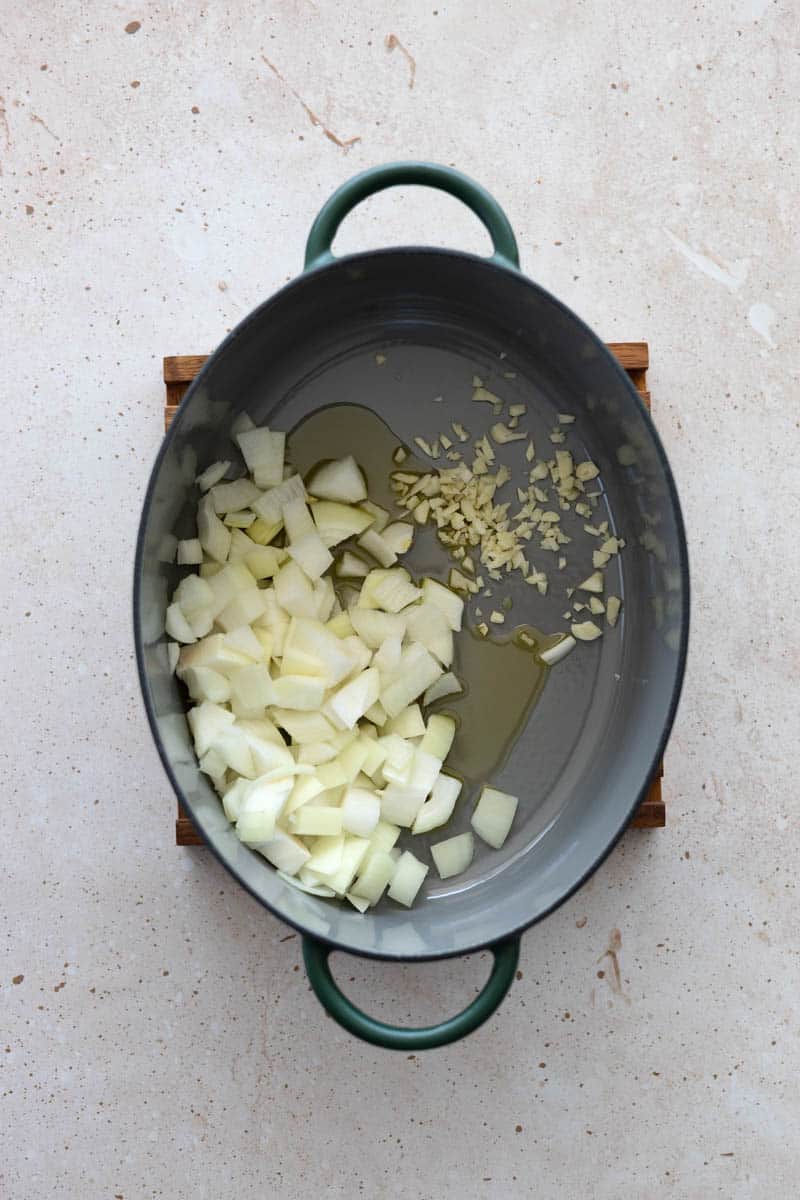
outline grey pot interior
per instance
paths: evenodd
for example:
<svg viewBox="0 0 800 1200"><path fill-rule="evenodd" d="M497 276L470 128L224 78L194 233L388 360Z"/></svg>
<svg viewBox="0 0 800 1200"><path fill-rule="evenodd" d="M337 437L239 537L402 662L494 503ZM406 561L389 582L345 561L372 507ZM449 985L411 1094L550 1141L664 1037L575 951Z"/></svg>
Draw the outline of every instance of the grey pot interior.
<svg viewBox="0 0 800 1200"><path fill-rule="evenodd" d="M682 679L688 627L688 568L679 505L663 448L628 378L593 333L561 303L522 276L472 256L406 248L355 256L300 277L249 316L216 352L187 394L156 462L145 502L135 572L135 638L146 707L165 768L180 798L217 856L255 897L290 924L353 952L390 958L434 958L481 947L534 923L570 895L603 859L627 824L659 760L674 714ZM541 453L559 411L577 415L569 439L601 467L603 498L595 516L627 539L627 549L607 571L607 588L624 599L620 624L595 643L583 645L554 670L505 764L491 782L521 797L513 832L500 852L481 845L467 873L444 883L429 875L424 896L410 912L385 901L362 917L347 905L306 896L284 883L262 857L240 844L223 814L218 797L197 766L186 721L183 689L168 670L163 624L166 602L183 570L168 563L170 536L194 536L197 471L218 458L238 458L226 431L242 408L258 422L289 430L312 412L329 405L363 404L383 419L400 441L410 442L416 434L432 438L452 420L478 425L468 383L475 372L508 401L529 406L524 422ZM579 567L558 574L541 554L552 583L546 598L522 582L512 585L514 621L550 631L564 629L565 586L578 582ZM467 829L477 790L466 788L450 826L416 842L424 845ZM360 450L346 424L319 450L319 458ZM426 568L434 543L426 533L410 559L411 570ZM623 443L635 447L636 463L621 467L616 452ZM487 712L503 678L486 687ZM437 560L442 579L447 571L442 552ZM375 353L387 355L379 371Z"/></svg>

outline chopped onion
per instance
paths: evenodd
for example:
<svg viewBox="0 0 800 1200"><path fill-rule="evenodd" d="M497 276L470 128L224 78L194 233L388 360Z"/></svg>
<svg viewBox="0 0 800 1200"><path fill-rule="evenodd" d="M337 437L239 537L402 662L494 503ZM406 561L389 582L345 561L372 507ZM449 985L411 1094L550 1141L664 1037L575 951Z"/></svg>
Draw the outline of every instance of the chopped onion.
<svg viewBox="0 0 800 1200"><path fill-rule="evenodd" d="M384 539L382 535L369 528L358 540L358 544L372 556L382 567L387 568L397 562L397 555L388 542Z"/></svg>
<svg viewBox="0 0 800 1200"><path fill-rule="evenodd" d="M266 488L280 484L283 479L283 472L285 441L285 433L272 431L265 427L241 432L236 435L236 440L258 488Z"/></svg>
<svg viewBox="0 0 800 1200"><path fill-rule="evenodd" d="M316 469L310 477L308 486L311 494L321 499L353 504L367 499L367 490L363 475L353 456L348 456L342 459L323 464Z"/></svg>
<svg viewBox="0 0 800 1200"><path fill-rule="evenodd" d="M464 598L486 588L481 567L493 582L514 568L544 593L548 577L522 553L535 533L550 550L569 540L559 528L560 511L584 491L577 468L566 449L528 472L555 490L518 488L519 515L494 494L512 478L502 463L489 474L496 452L486 434L476 444L476 461L423 474L393 470L392 481L407 519L393 521L388 510L367 499L364 475L352 456L320 465L306 484L285 462L285 435L255 426L243 413L233 425L249 474L228 480L229 462L218 463L198 477L197 538L171 539L168 558L195 569L179 582L166 611L167 660L194 703L187 716L200 768L217 792L240 840L275 866L287 883L315 897L347 899L361 913L387 893L399 904L412 904L430 868L394 846L402 828L418 835L443 826L451 817L463 784L442 770L455 738L456 720L444 713L423 718L422 707L464 690L450 668L463 618ZM415 526L432 521L460 566L450 572L450 586L425 578L419 588L397 560L411 548ZM442 879L466 869L475 850L472 832L440 842L431 852ZM499 846L506 835L494 796L514 800L486 788L472 820L475 831ZM586 622L540 655L546 664L560 660L593 623ZM527 439L514 431L525 406L515 405L509 423L491 426L498 444ZM373 570L349 549L340 548L335 568L331 550L353 538L382 565ZM615 554L625 543L609 537L607 520L591 531L605 542L597 556ZM589 608L600 612L601 570L580 585L592 594ZM452 454L452 437L442 433L428 452ZM611 625L620 611L611 596L604 610ZM496 602L492 623L504 621L506 604ZM463 442L470 434L455 422L452 431ZM504 403L488 392L481 397L501 409ZM334 589L334 577L355 581Z"/></svg>
<svg viewBox="0 0 800 1200"><path fill-rule="evenodd" d="M488 786L484 786L471 819L472 827L481 839L497 850L501 848L509 833L518 805L518 798Z"/></svg>
<svg viewBox="0 0 800 1200"><path fill-rule="evenodd" d="M401 856L397 863L388 891L388 897L407 907L411 906L427 875L429 867L421 862L410 852L406 851Z"/></svg>
<svg viewBox="0 0 800 1200"><path fill-rule="evenodd" d="M423 701L427 707L439 700L451 695L463 693L463 689L462 685L455 675L448 672L430 686L424 694Z"/></svg>
<svg viewBox="0 0 800 1200"><path fill-rule="evenodd" d="M374 527L375 517L366 508L325 500L321 500L313 505L312 512L314 522L325 545L331 548L350 537L359 535L369 527Z"/></svg>
<svg viewBox="0 0 800 1200"><path fill-rule="evenodd" d="M206 492L209 490L223 479L231 465L230 461L219 461L209 466L202 474L197 477L196 482L201 491Z"/></svg>
<svg viewBox="0 0 800 1200"><path fill-rule="evenodd" d="M463 872L470 864L474 855L474 838L471 832L466 832L431 846L431 855L441 878L446 879Z"/></svg>
<svg viewBox="0 0 800 1200"><path fill-rule="evenodd" d="M341 814L342 826L345 831L361 837L369 837L374 833L380 818L380 800L376 793L363 788L355 787L349 787L345 793L341 806Z"/></svg>
<svg viewBox="0 0 800 1200"><path fill-rule="evenodd" d="M178 540L177 553L177 560L178 565L197 565L203 563L203 550L199 539Z"/></svg>
<svg viewBox="0 0 800 1200"><path fill-rule="evenodd" d="M394 857L387 851L378 850L370 856L369 861L352 886L350 890L354 895L363 897L372 905L376 904L395 874L396 866Z"/></svg>
<svg viewBox="0 0 800 1200"><path fill-rule="evenodd" d="M461 781L445 774L440 774L433 786L430 797L423 803L416 816L412 830L413 834L425 833L444 824L450 819L462 787Z"/></svg>

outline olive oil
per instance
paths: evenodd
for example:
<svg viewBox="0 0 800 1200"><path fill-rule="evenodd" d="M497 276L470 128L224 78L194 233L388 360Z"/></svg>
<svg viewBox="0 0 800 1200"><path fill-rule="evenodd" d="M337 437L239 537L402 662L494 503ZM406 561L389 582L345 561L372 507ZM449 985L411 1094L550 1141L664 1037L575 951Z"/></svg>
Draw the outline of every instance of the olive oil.
<svg viewBox="0 0 800 1200"><path fill-rule="evenodd" d="M408 457L399 468L391 457L401 442L384 421L368 408L358 405L340 404L318 410L302 420L292 431L288 440L288 457L296 471L306 478L312 468L327 460L353 455L365 474L369 499L395 513L394 496L391 487L391 472L396 470L423 471L427 468L405 447ZM396 519L408 519L400 513Z"/></svg>
<svg viewBox="0 0 800 1200"><path fill-rule="evenodd" d="M548 670L537 652L556 640L525 624L510 633L482 637L470 628L466 609L464 629L455 639L455 658L452 669L465 688L462 695L446 697L432 706L432 711L448 712L457 719L457 732L446 767L472 787L492 779L505 761L545 686ZM386 423L367 407L344 404L318 410L300 422L289 436L288 455L294 468L305 477L318 463L352 454L364 472L370 499L388 509L396 519L411 520L410 515L395 507L390 477L393 471L423 472L432 468L404 445L408 456L399 467L391 457L401 442ZM415 580L428 573L445 582L452 563L429 529L416 528L414 548L404 561Z"/></svg>
<svg viewBox="0 0 800 1200"><path fill-rule="evenodd" d="M483 637L466 628L456 639L454 672L466 687L463 696L445 698L433 706L433 711L445 711L457 718L457 732L447 763L447 769L474 785L490 781L503 764L526 723L531 710L543 691L549 669L536 655L549 639L531 626L521 626L509 637Z"/></svg>

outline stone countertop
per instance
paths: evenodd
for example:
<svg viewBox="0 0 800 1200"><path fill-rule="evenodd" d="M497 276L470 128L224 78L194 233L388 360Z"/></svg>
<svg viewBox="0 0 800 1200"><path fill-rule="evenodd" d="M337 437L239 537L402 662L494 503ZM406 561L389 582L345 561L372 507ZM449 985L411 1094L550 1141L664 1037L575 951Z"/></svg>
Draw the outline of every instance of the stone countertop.
<svg viewBox="0 0 800 1200"><path fill-rule="evenodd" d="M204 5L66 3L5 9L0 130L3 295L4 673L5 849L0 908L3 949L0 977L0 1194L16 1199L271 1196L617 1199L621 1196L782 1200L795 1195L799 1160L796 844L799 823L794 780L800 653L788 606L797 591L797 309L797 14L785 0L671 5L465 3L211 3ZM299 940L238 888L207 852L173 847L173 799L147 731L134 670L129 609L132 549L146 478L161 436L161 355L209 350L253 306L299 270L308 223L335 185L365 166L408 156L455 164L493 189L518 231L524 269L575 308L607 340L647 339L654 413L679 480L694 570L693 651L667 764L668 829L630 832L585 889L524 939L519 979L497 1017L466 1042L433 1054L394 1056L355 1042L324 1016L303 978ZM482 979L489 964L468 960L406 967L347 960L339 970L355 997L386 1018L421 1024L450 1013ZM474 219L446 196L395 192L375 198L349 218L338 242L342 251L413 239L483 251L488 241Z"/></svg>

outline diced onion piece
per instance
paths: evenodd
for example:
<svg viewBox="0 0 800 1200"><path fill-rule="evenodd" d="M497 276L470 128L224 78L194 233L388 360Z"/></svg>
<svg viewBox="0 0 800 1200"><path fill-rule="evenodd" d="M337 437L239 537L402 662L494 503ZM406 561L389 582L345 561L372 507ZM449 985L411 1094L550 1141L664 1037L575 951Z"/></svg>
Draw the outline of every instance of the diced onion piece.
<svg viewBox="0 0 800 1200"><path fill-rule="evenodd" d="M343 895L349 890L357 872L369 850L371 842L365 838L345 834L341 853L340 864L334 872L326 875L325 882L330 887L339 895Z"/></svg>
<svg viewBox="0 0 800 1200"><path fill-rule="evenodd" d="M378 671L370 668L364 671L337 691L329 700L326 709L336 723L342 728L352 729L379 697L380 689L380 675Z"/></svg>
<svg viewBox="0 0 800 1200"><path fill-rule="evenodd" d="M274 815L268 812L242 812L236 823L236 832L239 840L248 845L255 845L268 841L274 834L276 825Z"/></svg>
<svg viewBox="0 0 800 1200"><path fill-rule="evenodd" d="M301 711L318 711L322 705L325 691L325 683L323 679L300 675L296 676L283 675L273 682L271 703L281 707Z"/></svg>
<svg viewBox="0 0 800 1200"><path fill-rule="evenodd" d="M380 671L383 677L391 678L399 670L401 659L401 637L390 637L385 640L374 654L371 665Z"/></svg>
<svg viewBox="0 0 800 1200"><path fill-rule="evenodd" d="M539 652L539 658L548 665L554 665L567 656L574 648L576 644L575 638L569 635L565 635L556 643Z"/></svg>
<svg viewBox="0 0 800 1200"><path fill-rule="evenodd" d="M453 673L448 672L430 686L424 694L423 703L428 706L445 697L463 692L463 686Z"/></svg>
<svg viewBox="0 0 800 1200"><path fill-rule="evenodd" d="M384 536L369 528L358 540L358 545L368 552L382 567L387 568L393 565L397 560L397 555L388 542L384 541Z"/></svg>
<svg viewBox="0 0 800 1200"><path fill-rule="evenodd" d="M231 678L231 699L242 708L254 712L262 709L273 702L274 688L267 666L263 663L246 666L232 673Z"/></svg>
<svg viewBox="0 0 800 1200"><path fill-rule="evenodd" d="M351 786L346 790L341 806L341 818L343 831L362 837L370 837L374 832L379 822L380 816L380 799L375 793L364 788Z"/></svg>
<svg viewBox="0 0 800 1200"><path fill-rule="evenodd" d="M336 895L335 891L331 888L320 883L305 882L283 871L279 870L277 873L285 882L298 890L317 897L324 898L331 898Z"/></svg>
<svg viewBox="0 0 800 1200"><path fill-rule="evenodd" d="M291 542L288 548L289 555L298 564L309 579L318 580L333 563L333 558L317 531L313 530Z"/></svg>
<svg viewBox="0 0 800 1200"><path fill-rule="evenodd" d="M239 817L244 797L251 782L243 778L238 778L224 793L222 797L223 808L226 816L231 823L235 823Z"/></svg>
<svg viewBox="0 0 800 1200"><path fill-rule="evenodd" d="M580 623L573 623L571 626L571 632L574 637L581 641L592 641L602 636L602 631L591 619Z"/></svg>
<svg viewBox="0 0 800 1200"><path fill-rule="evenodd" d="M406 625L408 637L423 646L433 654L443 666L449 666L452 662L454 650L452 633L446 617L437 606L424 601L419 605L415 606L409 610Z"/></svg>
<svg viewBox="0 0 800 1200"><path fill-rule="evenodd" d="M285 436L283 432L272 431L265 427L242 432L236 435L236 440L258 488L265 488L278 485L283 481L283 472L285 441Z"/></svg>
<svg viewBox="0 0 800 1200"><path fill-rule="evenodd" d="M384 776L390 782L404 784L408 781L415 749L413 744L396 734L387 734L378 739L379 744L384 751L384 760L382 768Z"/></svg>
<svg viewBox="0 0 800 1200"><path fill-rule="evenodd" d="M414 823L427 794L425 789L402 783L389 783L381 793L380 799L382 820L404 828L411 828Z"/></svg>
<svg viewBox="0 0 800 1200"><path fill-rule="evenodd" d="M306 490L302 478L296 474L278 482L277 486L270 488L258 499L251 506L258 516L270 525L275 527L276 534L282 526L283 520L283 506L293 499L298 498L306 499Z"/></svg>
<svg viewBox="0 0 800 1200"><path fill-rule="evenodd" d="M347 784L352 784L360 774L364 762L371 748L370 740L362 736L358 736L340 752L337 760L345 775ZM355 833L359 831L355 830L351 831Z"/></svg>
<svg viewBox="0 0 800 1200"><path fill-rule="evenodd" d="M396 865L394 857L387 851L378 850L371 854L368 863L359 874L357 879L350 889L353 894L364 897L372 904L376 904L391 881L395 873Z"/></svg>
<svg viewBox="0 0 800 1200"><path fill-rule="evenodd" d="M342 788L346 782L346 777L343 769L337 759L331 761L321 765L317 768L316 775L317 780L322 784L325 791L335 791Z"/></svg>
<svg viewBox="0 0 800 1200"><path fill-rule="evenodd" d="M298 745L326 742L334 732L333 726L322 713L305 713L289 710L274 708L270 714L278 726L284 729L294 743Z"/></svg>
<svg viewBox="0 0 800 1200"><path fill-rule="evenodd" d="M200 565L203 561L203 550L199 539L193 539L179 540L177 548L177 560L178 565Z"/></svg>
<svg viewBox="0 0 800 1200"><path fill-rule="evenodd" d="M185 616L190 619L198 611L212 608L214 601L214 592L210 585L196 574L188 574L180 582L174 594L173 601L178 603Z"/></svg>
<svg viewBox="0 0 800 1200"><path fill-rule="evenodd" d="M518 797L503 792L489 786L484 787L471 819L471 824L476 833L488 844L496 849L500 848L508 836L518 805Z"/></svg>
<svg viewBox="0 0 800 1200"><path fill-rule="evenodd" d="M362 897L354 895L352 892L345 893L345 897L362 915L370 906L370 902L366 899Z"/></svg>
<svg viewBox="0 0 800 1200"><path fill-rule="evenodd" d="M246 411L242 410L233 421L231 425L231 436L234 440L238 434L256 428L255 423Z"/></svg>
<svg viewBox="0 0 800 1200"><path fill-rule="evenodd" d="M284 611L297 617L316 618L316 606L311 582L299 564L292 560L283 565L274 579L274 592L277 602Z"/></svg>
<svg viewBox="0 0 800 1200"><path fill-rule="evenodd" d="M177 642L171 641L167 643L167 660L170 671L174 673L178 665L180 657L180 647Z"/></svg>
<svg viewBox="0 0 800 1200"><path fill-rule="evenodd" d="M244 562L255 580L261 580L274 577L284 560L284 551L268 546L257 546L244 557Z"/></svg>
<svg viewBox="0 0 800 1200"><path fill-rule="evenodd" d="M205 552L217 562L224 563L227 559L231 543L231 532L215 513L212 496L208 492L199 503L197 513L198 538Z"/></svg>
<svg viewBox="0 0 800 1200"><path fill-rule="evenodd" d="M429 869L427 865L421 862L410 852L406 851L402 854L395 867L394 873L388 891L388 897L407 907L411 906L424 881Z"/></svg>
<svg viewBox="0 0 800 1200"><path fill-rule="evenodd" d="M420 748L416 750L412 761L409 777L409 785L413 788L417 788L426 796L430 793L438 778L442 764L442 760L436 756Z"/></svg>
<svg viewBox="0 0 800 1200"><path fill-rule="evenodd" d="M332 547L352 536L358 536L374 524L374 516L364 507L344 504L334 501L320 500L312 506L312 514L314 522L321 537L326 546Z"/></svg>
<svg viewBox="0 0 800 1200"><path fill-rule="evenodd" d="M238 592L218 615L216 619L221 628L227 632L235 629L240 626L251 624L265 613L266 605L263 593L255 587L253 590Z"/></svg>
<svg viewBox="0 0 800 1200"><path fill-rule="evenodd" d="M379 701L376 701L365 713L365 719L373 725L380 728L385 724L388 718L386 713Z"/></svg>
<svg viewBox="0 0 800 1200"><path fill-rule="evenodd" d="M304 805L310 802L324 790L322 785L314 775L297 776L285 807L285 815L289 816Z"/></svg>
<svg viewBox="0 0 800 1200"><path fill-rule="evenodd" d="M202 758L221 734L234 724L235 719L234 714L213 703L203 703L189 710L187 718L194 741L195 751L198 758Z"/></svg>
<svg viewBox="0 0 800 1200"><path fill-rule="evenodd" d="M289 821L292 832L299 836L330 836L340 834L343 827L342 814L340 809L307 804L302 806L291 816Z"/></svg>
<svg viewBox="0 0 800 1200"><path fill-rule="evenodd" d="M290 542L295 542L307 534L315 532L315 525L305 499L301 497L294 497L284 503L282 507L283 522L287 537Z"/></svg>
<svg viewBox="0 0 800 1200"><path fill-rule="evenodd" d="M374 780L385 759L385 752L376 739L369 750L367 756L362 766L362 772L370 779Z"/></svg>
<svg viewBox="0 0 800 1200"><path fill-rule="evenodd" d="M474 855L474 836L469 832L465 832L431 846L431 854L440 877L446 879L461 873L470 865Z"/></svg>
<svg viewBox="0 0 800 1200"><path fill-rule="evenodd" d="M309 869L320 875L326 876L335 874L341 868L345 841L343 834L329 836L320 836L314 843L312 856L307 863Z"/></svg>
<svg viewBox="0 0 800 1200"><path fill-rule="evenodd" d="M376 650L389 638L403 638L406 630L406 622L403 616L393 613L386 613L376 610L356 607L349 613L353 628L358 635L371 649Z"/></svg>
<svg viewBox="0 0 800 1200"><path fill-rule="evenodd" d="M230 527L231 538L228 556L228 562L234 562L243 559L253 548L251 539L238 528Z"/></svg>
<svg viewBox="0 0 800 1200"><path fill-rule="evenodd" d="M211 668L203 666L184 670L181 677L193 700L200 702L205 700L218 704L226 703L231 698L231 688L229 680L223 675Z"/></svg>
<svg viewBox="0 0 800 1200"><path fill-rule="evenodd" d="M367 511L373 518L373 523L371 527L380 534L390 522L390 513L384 508L367 499L360 504L360 508Z"/></svg>
<svg viewBox="0 0 800 1200"><path fill-rule="evenodd" d="M186 644L190 644L196 642L196 637L190 625L179 604L173 603L166 609L165 629L167 634L176 641Z"/></svg>
<svg viewBox="0 0 800 1200"><path fill-rule="evenodd" d="M206 492L222 480L227 472L231 465L230 461L219 461L212 464L201 474L197 477L196 482L201 491Z"/></svg>
<svg viewBox="0 0 800 1200"><path fill-rule="evenodd" d="M382 690L380 697L381 702L388 715L394 717L416 700L443 672L434 658L420 645L413 643L403 651L398 677Z"/></svg>
<svg viewBox="0 0 800 1200"><path fill-rule="evenodd" d="M419 705L414 703L403 710L386 725L386 732L395 734L405 739L425 736L425 723ZM433 687L438 686L434 683Z"/></svg>
<svg viewBox="0 0 800 1200"><path fill-rule="evenodd" d="M391 613L397 613L411 604L415 603L421 596L421 591L412 585L407 571L403 568L397 567L386 570L376 568L366 577L359 596L358 607L365 609L378 609Z"/></svg>
<svg viewBox="0 0 800 1200"><path fill-rule="evenodd" d="M247 529L247 535L251 541L260 546L267 546L280 531L282 526L281 522L272 523L265 520L261 517L257 517ZM280 552L285 555L284 551Z"/></svg>
<svg viewBox="0 0 800 1200"><path fill-rule="evenodd" d="M617 621L622 605L621 598L612 595L607 597L606 606L606 616L608 624L613 627L616 625Z"/></svg>
<svg viewBox="0 0 800 1200"><path fill-rule="evenodd" d="M454 740L456 729L456 724L454 718L441 714L435 714L429 717L425 735L418 749L434 756L442 762L446 759Z"/></svg>
<svg viewBox="0 0 800 1200"><path fill-rule="evenodd" d="M295 875L306 864L311 860L311 854L299 839L277 827L274 834L268 841L253 847L277 868L288 875Z"/></svg>
<svg viewBox="0 0 800 1200"><path fill-rule="evenodd" d="M311 494L321 499L350 503L357 503L367 498L367 490L363 474L352 455L342 459L329 462L317 467L309 479L308 488Z"/></svg>
<svg viewBox="0 0 800 1200"><path fill-rule="evenodd" d="M464 601L449 588L435 580L427 578L422 581L421 588L423 601L438 607L447 620L450 628L456 633L461 630Z"/></svg>
<svg viewBox="0 0 800 1200"><path fill-rule="evenodd" d="M252 502L260 498L261 492L250 479L245 477L226 483L221 483L211 488L210 491L215 511L218 515L248 508Z"/></svg>
<svg viewBox="0 0 800 1200"><path fill-rule="evenodd" d="M413 834L425 833L444 824L450 819L462 787L462 781L445 774L440 774L434 784L430 797L423 804L419 810L412 829Z"/></svg>
<svg viewBox="0 0 800 1200"><path fill-rule="evenodd" d="M411 548L414 535L414 529L412 525L405 522L395 522L386 526L380 535L397 557L405 553Z"/></svg>
<svg viewBox="0 0 800 1200"><path fill-rule="evenodd" d="M229 527L242 530L247 529L257 519L254 513L248 510L240 510L226 513L223 519L224 524Z"/></svg>
<svg viewBox="0 0 800 1200"><path fill-rule="evenodd" d="M337 561L335 570L338 577L343 578L363 578L367 576L370 569L368 565L357 555L346 549Z"/></svg>

